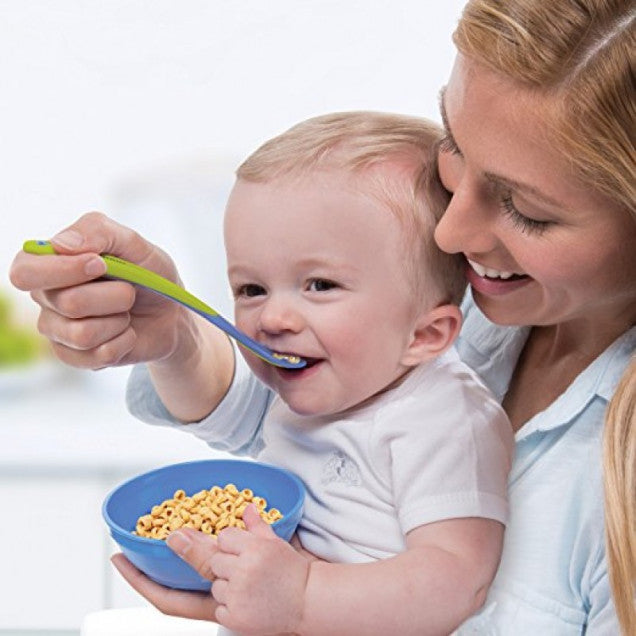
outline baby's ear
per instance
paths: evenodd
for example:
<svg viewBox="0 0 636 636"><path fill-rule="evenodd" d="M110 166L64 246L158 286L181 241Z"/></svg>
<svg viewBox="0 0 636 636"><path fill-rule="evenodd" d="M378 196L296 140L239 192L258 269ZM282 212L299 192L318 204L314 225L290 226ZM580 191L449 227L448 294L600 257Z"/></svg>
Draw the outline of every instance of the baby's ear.
<svg viewBox="0 0 636 636"><path fill-rule="evenodd" d="M415 366L440 355L452 345L458 335L462 322L462 315L458 306L450 304L443 304L421 315L416 323L411 342L402 358L402 363L407 366Z"/></svg>

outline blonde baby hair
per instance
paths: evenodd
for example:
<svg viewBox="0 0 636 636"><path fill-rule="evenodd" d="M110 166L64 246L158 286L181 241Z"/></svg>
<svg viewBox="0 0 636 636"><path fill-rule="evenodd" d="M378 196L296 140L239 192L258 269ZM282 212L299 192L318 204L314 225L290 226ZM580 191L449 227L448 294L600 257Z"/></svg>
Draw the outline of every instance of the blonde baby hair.
<svg viewBox="0 0 636 636"><path fill-rule="evenodd" d="M436 245L433 236L435 226L448 204L449 196L437 178L436 149L442 134L438 126L424 118L371 111L353 111L327 114L306 120L264 143L239 166L236 173L238 179L253 182L266 182L310 175L314 172L336 170L349 172L356 177L356 184L371 196L375 196L394 213L403 225L407 272L416 292L435 304L460 303L466 287L462 256L445 254ZM383 170L390 165L393 170Z"/></svg>

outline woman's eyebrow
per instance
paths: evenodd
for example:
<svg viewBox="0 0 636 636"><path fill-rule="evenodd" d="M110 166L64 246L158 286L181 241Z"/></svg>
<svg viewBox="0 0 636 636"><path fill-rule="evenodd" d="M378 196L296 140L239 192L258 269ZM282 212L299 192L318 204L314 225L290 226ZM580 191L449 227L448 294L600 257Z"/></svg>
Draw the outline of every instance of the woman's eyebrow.
<svg viewBox="0 0 636 636"><path fill-rule="evenodd" d="M489 181L498 185L502 185L510 190L529 194L546 204L555 207L566 210L568 209L563 203L545 194L534 186L499 175L488 172L484 172L484 177Z"/></svg>
<svg viewBox="0 0 636 636"><path fill-rule="evenodd" d="M568 209L563 203L545 194L535 187L525 183L500 175L488 171L483 173L484 177L492 183L504 186L509 189L527 193L533 196L537 199L551 206L555 206L562 209ZM449 124L444 101L446 86L443 86L440 90L438 95L440 112L444 128L447 136L454 146L459 148L454 138Z"/></svg>

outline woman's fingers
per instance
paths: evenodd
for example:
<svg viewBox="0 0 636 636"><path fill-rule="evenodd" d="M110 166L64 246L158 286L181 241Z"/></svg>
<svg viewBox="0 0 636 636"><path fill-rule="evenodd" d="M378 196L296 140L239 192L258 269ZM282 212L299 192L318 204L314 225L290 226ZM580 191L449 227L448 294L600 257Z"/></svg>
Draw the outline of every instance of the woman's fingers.
<svg viewBox="0 0 636 636"><path fill-rule="evenodd" d="M50 239L57 251L68 254L75 254L89 252L100 254L111 254L152 270L172 280L177 280L176 270L170 258L160 249L146 240L134 230L122 225L100 212L90 212L81 217L69 227L55 235Z"/></svg>
<svg viewBox="0 0 636 636"><path fill-rule="evenodd" d="M136 298L136 290L132 284L122 281L97 281L71 287L46 291L35 291L30 295L41 307L50 309L64 317L72 319L106 316L127 312L132 309Z"/></svg>
<svg viewBox="0 0 636 636"><path fill-rule="evenodd" d="M163 613L170 615L209 621L214 619L214 615L216 608L216 603L211 595L205 592L192 592L170 589L162 586L152 581L130 563L120 552L111 558L113 564L127 582L142 596Z"/></svg>
<svg viewBox="0 0 636 636"><path fill-rule="evenodd" d="M40 333L55 343L81 351L91 350L114 339L128 329L130 322L130 314L126 312L118 313L103 317L90 317L81 319L69 320L54 311L43 309L38 320L38 329Z"/></svg>
<svg viewBox="0 0 636 636"><path fill-rule="evenodd" d="M137 336L134 330L129 327L124 332L92 349L80 350L52 341L51 346L55 355L64 363L79 368L96 370L120 364L127 364L129 359L123 359L131 353L137 342Z"/></svg>
<svg viewBox="0 0 636 636"><path fill-rule="evenodd" d="M11 266L10 273L10 279L13 285L19 289L26 291L57 289L85 283L103 275L106 271L106 266L103 260L95 253L84 253L72 256L56 255L37 255L20 252L16 256Z"/></svg>
<svg viewBox="0 0 636 636"><path fill-rule="evenodd" d="M35 255L22 252L16 255L11 267L10 277L12 282L17 288L27 291L67 287L83 283L103 275L107 267L97 255L106 253L115 255L148 268L173 280L178 280L176 270L170 258L161 250L146 240L133 230L118 223L101 213L92 212L84 215L74 223L50 239L58 255Z"/></svg>

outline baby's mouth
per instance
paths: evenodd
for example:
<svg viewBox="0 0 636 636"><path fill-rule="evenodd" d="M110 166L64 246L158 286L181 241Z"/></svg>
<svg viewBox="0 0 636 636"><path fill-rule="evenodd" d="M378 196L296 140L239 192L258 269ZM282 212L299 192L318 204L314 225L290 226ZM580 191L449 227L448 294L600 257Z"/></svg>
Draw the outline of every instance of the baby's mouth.
<svg viewBox="0 0 636 636"><path fill-rule="evenodd" d="M293 353L273 352L272 354L274 358L285 360L293 364L296 364L301 361L305 361L304 365L293 369L285 368L284 371L294 373L308 369L320 362L320 358L312 358L298 355Z"/></svg>

